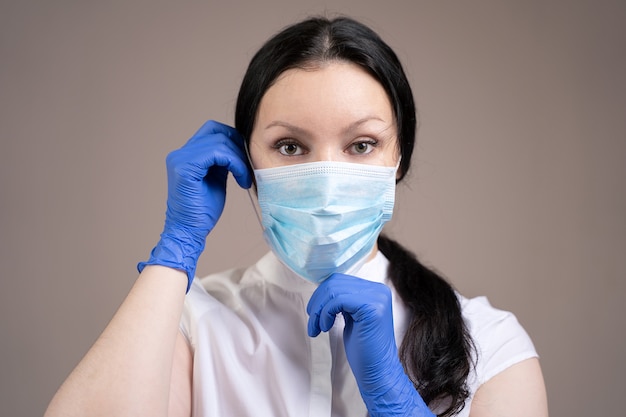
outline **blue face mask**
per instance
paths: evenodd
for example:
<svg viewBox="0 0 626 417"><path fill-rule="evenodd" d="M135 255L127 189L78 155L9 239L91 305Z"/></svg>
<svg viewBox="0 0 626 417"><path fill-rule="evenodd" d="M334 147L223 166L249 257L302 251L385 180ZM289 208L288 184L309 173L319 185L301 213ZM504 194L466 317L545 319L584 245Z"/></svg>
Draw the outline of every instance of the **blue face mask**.
<svg viewBox="0 0 626 417"><path fill-rule="evenodd" d="M395 194L396 168L352 163L323 161L255 170L258 199L265 239L279 259L300 276L314 283L319 283L334 273L348 273L359 266L371 252L384 225L392 216Z"/></svg>

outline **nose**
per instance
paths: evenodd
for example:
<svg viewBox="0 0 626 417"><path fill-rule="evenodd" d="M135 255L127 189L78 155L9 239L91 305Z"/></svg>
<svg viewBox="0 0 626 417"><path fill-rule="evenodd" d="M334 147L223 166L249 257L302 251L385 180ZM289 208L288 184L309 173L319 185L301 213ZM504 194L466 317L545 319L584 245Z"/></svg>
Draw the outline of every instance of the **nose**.
<svg viewBox="0 0 626 417"><path fill-rule="evenodd" d="M342 153L340 149L339 151L336 147L329 145L319 145L314 149L313 154L311 159L315 162L330 161L338 161L341 159Z"/></svg>

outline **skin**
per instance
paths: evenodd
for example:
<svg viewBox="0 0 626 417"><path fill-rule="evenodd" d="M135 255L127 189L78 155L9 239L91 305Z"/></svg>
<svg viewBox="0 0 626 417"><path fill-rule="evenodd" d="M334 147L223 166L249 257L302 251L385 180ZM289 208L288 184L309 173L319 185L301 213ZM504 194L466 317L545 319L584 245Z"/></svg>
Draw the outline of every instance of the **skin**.
<svg viewBox="0 0 626 417"><path fill-rule="evenodd" d="M294 69L284 72L268 90L262 99L250 142L250 154L253 165L257 169L317 161L336 161L388 166L395 166L399 159L396 124L391 104L382 86L372 77L355 65L341 62L335 62L308 70Z"/></svg>
<svg viewBox="0 0 626 417"><path fill-rule="evenodd" d="M161 266L147 266L140 275L125 301L94 345L60 388L46 411L45 417L68 416L154 416L187 417L191 416L193 356L187 342L178 329L183 307L187 278L184 272ZM296 69L285 72L266 93L261 103L250 143L250 155L255 169L326 160L394 166L398 163L397 130L391 104L381 86L365 72L350 63L335 62L306 70ZM486 417L547 416L546 396L539 361L530 359L509 367L480 387L472 403L471 417Z"/></svg>
<svg viewBox="0 0 626 417"><path fill-rule="evenodd" d="M181 357L190 357L189 348L180 346L179 322L181 317L187 283L187 278L184 272L161 266L147 266L140 275L127 297L99 338L63 384L52 400L44 417L64 416L181 416L190 403L190 389L183 384L175 390L170 390L170 381L180 378L181 368L189 365ZM185 404L170 404L171 399L186 397ZM168 415L168 406L174 413Z"/></svg>

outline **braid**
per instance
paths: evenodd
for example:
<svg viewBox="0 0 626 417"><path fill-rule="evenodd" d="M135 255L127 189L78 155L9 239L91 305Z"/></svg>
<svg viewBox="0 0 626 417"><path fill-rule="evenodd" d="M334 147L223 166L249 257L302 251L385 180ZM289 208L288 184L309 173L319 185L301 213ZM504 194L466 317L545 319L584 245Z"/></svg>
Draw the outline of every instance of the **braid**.
<svg viewBox="0 0 626 417"><path fill-rule="evenodd" d="M421 264L415 256L396 242L384 236L378 238L378 246L381 251L390 261L389 274L395 288L412 315L406 334L401 345L399 355L407 374L426 403L430 405L447 404L447 408L440 416L451 416L460 411L469 395L466 380L472 366L471 354L474 346L463 318L459 302L453 287L435 272Z"/></svg>

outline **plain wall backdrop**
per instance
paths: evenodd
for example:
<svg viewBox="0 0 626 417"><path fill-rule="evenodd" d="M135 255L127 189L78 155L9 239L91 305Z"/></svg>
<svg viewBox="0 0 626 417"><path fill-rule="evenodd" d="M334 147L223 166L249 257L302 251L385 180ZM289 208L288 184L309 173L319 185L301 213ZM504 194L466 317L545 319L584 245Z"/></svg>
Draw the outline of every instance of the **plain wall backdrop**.
<svg viewBox="0 0 626 417"><path fill-rule="evenodd" d="M623 415L626 366L626 284L624 268L626 253L626 4L622 1L377 1L353 0L318 2L278 0L266 1L74 1L2 0L0 8L0 415L13 417L41 415L56 389L101 332L136 278L136 262L146 259L162 228L166 196L165 155L183 144L207 118L232 124L236 94L248 60L265 39L284 26L312 14L346 13L372 26L397 50L412 83L421 121L413 169L406 183L399 187L396 215L386 231L444 274L466 296L486 295L494 306L513 311L531 335L542 358L552 416ZM200 275L252 262L267 250L247 194L230 181L226 212L209 239L198 269Z"/></svg>

